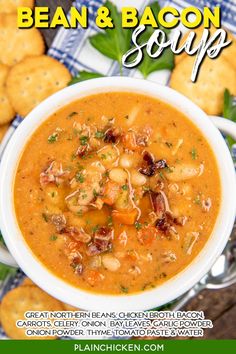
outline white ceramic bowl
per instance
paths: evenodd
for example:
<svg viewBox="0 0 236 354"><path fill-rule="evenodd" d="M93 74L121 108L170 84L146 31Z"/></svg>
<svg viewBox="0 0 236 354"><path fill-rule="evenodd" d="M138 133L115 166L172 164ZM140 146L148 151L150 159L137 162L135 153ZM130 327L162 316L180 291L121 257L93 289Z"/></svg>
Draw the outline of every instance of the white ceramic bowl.
<svg viewBox="0 0 236 354"><path fill-rule="evenodd" d="M102 78L86 81L66 88L47 99L31 112L20 125L14 134L5 151L1 164L0 175L0 225L7 247L18 264L29 277L40 287L53 296L67 303L84 309L105 311L138 310L150 309L167 303L181 295L189 289L208 271L222 251L232 230L236 212L236 188L235 171L229 151L219 131L205 113L189 100L173 90L147 81L128 78L112 77L108 78ZM167 102L182 112L197 126L208 141L215 153L220 174L222 193L222 199L219 214L212 234L203 249L190 265L171 279L151 290L130 295L101 295L84 291L65 282L50 272L34 255L26 243L19 229L14 211L13 192L13 183L17 165L23 149L27 141L38 126L57 110L67 104L88 95L113 91L124 91L144 94ZM232 124L235 135L236 129Z"/></svg>

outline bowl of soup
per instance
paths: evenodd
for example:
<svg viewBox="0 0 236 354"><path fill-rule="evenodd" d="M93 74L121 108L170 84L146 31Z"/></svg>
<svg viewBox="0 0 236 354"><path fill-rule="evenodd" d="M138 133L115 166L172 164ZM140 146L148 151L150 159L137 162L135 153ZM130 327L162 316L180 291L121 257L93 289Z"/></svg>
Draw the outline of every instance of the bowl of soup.
<svg viewBox="0 0 236 354"><path fill-rule="evenodd" d="M222 136L203 111L186 98L169 88L141 80L115 77L90 80L67 88L47 99L29 114L14 134L6 150L2 161L0 186L1 228L8 248L18 264L33 281L50 294L71 305L90 310L144 310L165 304L179 296L192 287L209 269L222 251L231 232L235 216L236 202L232 195L236 195L235 172L230 154Z"/></svg>

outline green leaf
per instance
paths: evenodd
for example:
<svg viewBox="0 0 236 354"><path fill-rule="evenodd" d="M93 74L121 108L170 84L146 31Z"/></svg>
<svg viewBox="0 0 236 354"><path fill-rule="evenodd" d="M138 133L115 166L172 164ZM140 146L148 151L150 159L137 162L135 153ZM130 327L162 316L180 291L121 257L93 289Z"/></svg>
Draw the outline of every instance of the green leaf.
<svg viewBox="0 0 236 354"><path fill-rule="evenodd" d="M138 67L138 70L143 74L144 78L147 78L151 73L156 71L165 69L172 70L174 67L174 55L170 48L166 48L158 58L151 58L147 53L145 49L144 56L142 62ZM146 29L139 37L138 45L139 44L147 42L155 30L155 29L150 26L146 26ZM157 1L151 3L150 6L154 15L154 16L160 11L160 7ZM168 35L170 31L170 30L166 29L159 25L159 29L163 31ZM155 17L157 22L158 22L156 17Z"/></svg>
<svg viewBox="0 0 236 354"><path fill-rule="evenodd" d="M122 24L121 13L118 12L117 8L114 4L108 1L104 4L110 11L110 16L113 20L114 28L109 29L109 28L105 29L103 33L96 34L89 38L91 45L101 53L111 59L115 60L119 62L121 67L122 57L130 48L131 36L132 33L130 29L123 29Z"/></svg>
<svg viewBox="0 0 236 354"><path fill-rule="evenodd" d="M77 76L72 78L73 79L69 82L68 86L78 83L82 81L85 81L91 79L103 77L103 75L98 73L93 72L81 71L80 71Z"/></svg>
<svg viewBox="0 0 236 354"><path fill-rule="evenodd" d="M144 57L141 64L139 65L138 70L143 74L144 78L146 78L153 72L165 69L172 70L174 67L174 56L172 51L168 48L166 48L162 53L160 57L156 58L150 58L146 52L144 55Z"/></svg>
<svg viewBox="0 0 236 354"><path fill-rule="evenodd" d="M89 38L91 45L101 53L111 59L119 62L121 69L122 67L122 57L131 47L131 43L132 31L129 29L123 29L122 24L121 13L119 13L116 6L109 1L108 1L103 5L110 9L110 15L113 20L114 28L110 29L105 29L103 33L96 34ZM145 50L142 62L138 65L138 70L142 73L145 78L153 72L160 70L167 69L172 70L174 66L174 55L170 49L171 48L165 48L159 58L150 58ZM147 42L155 30L150 26L146 26L145 30L139 37L138 44ZM153 12L154 16L156 16L160 10L160 6L156 0L150 6ZM167 34L171 31L160 26L158 27Z"/></svg>
<svg viewBox="0 0 236 354"><path fill-rule="evenodd" d="M225 89L224 94L224 98L223 115L224 117L235 122L236 122L236 105L234 102L234 96L230 94L229 90L227 89ZM232 147L236 142L232 137L228 136L226 138L229 146Z"/></svg>
<svg viewBox="0 0 236 354"><path fill-rule="evenodd" d="M227 89L225 89L224 96L224 100L223 115L224 117L233 121L236 122L236 105L234 102L234 96L230 94L229 90Z"/></svg>

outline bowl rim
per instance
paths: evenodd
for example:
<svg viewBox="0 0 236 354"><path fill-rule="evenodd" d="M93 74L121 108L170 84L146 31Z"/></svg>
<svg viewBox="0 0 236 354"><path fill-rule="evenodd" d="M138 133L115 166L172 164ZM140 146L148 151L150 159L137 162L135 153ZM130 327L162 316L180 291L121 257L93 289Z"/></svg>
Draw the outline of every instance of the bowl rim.
<svg viewBox="0 0 236 354"><path fill-rule="evenodd" d="M9 250L21 268L37 285L48 293L62 301L85 310L134 311L146 310L160 306L175 299L187 291L204 276L211 267L216 259L222 252L232 229L236 213L236 199L231 197L236 194L236 185L235 172L231 156L222 135L202 110L186 97L170 88L152 82L139 79L119 77L108 77L89 80L68 87L56 93L41 103L27 116L14 133L4 152L0 168L0 211L0 225L4 239ZM14 209L13 192L13 183L18 162L24 148L34 131L54 112L66 105L87 96L104 92L112 92L131 92L138 93L153 97L170 104L183 113L197 126L208 141L215 155L220 175L222 199L220 209L213 232L203 248L190 264L175 276L153 289L138 293L115 295L92 293L76 287L64 281L49 270L37 259L25 241L17 223Z"/></svg>

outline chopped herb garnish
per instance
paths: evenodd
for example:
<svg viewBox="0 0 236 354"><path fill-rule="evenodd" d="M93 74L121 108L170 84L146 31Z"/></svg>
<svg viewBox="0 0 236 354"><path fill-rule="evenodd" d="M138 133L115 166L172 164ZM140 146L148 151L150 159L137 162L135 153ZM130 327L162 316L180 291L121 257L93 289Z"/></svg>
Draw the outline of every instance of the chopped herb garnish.
<svg viewBox="0 0 236 354"><path fill-rule="evenodd" d="M78 171L82 171L84 168L78 161L77 166Z"/></svg>
<svg viewBox="0 0 236 354"><path fill-rule="evenodd" d="M54 133L48 137L48 143L53 143L57 141L58 139L58 133Z"/></svg>
<svg viewBox="0 0 236 354"><path fill-rule="evenodd" d="M107 159L107 155L105 154L101 154L101 159L103 160Z"/></svg>
<svg viewBox="0 0 236 354"><path fill-rule="evenodd" d="M150 187L146 186L143 186L142 188L144 192L146 192L150 191Z"/></svg>
<svg viewBox="0 0 236 354"><path fill-rule="evenodd" d="M129 291L128 287L122 286L124 285L120 285L120 290L124 293L128 293Z"/></svg>
<svg viewBox="0 0 236 354"><path fill-rule="evenodd" d="M124 186L123 184L121 188L123 189L121 190L127 191L128 189L128 185L126 184Z"/></svg>
<svg viewBox="0 0 236 354"><path fill-rule="evenodd" d="M97 131L95 134L95 138L100 139L102 139L104 137L104 133L101 131Z"/></svg>
<svg viewBox="0 0 236 354"><path fill-rule="evenodd" d="M165 179L163 173L162 172L158 172L160 178L164 180Z"/></svg>
<svg viewBox="0 0 236 354"><path fill-rule="evenodd" d="M56 197L55 196L55 192L52 192L51 195L52 198Z"/></svg>
<svg viewBox="0 0 236 354"><path fill-rule="evenodd" d="M77 129L73 129L73 136L76 137L81 133L81 131Z"/></svg>
<svg viewBox="0 0 236 354"><path fill-rule="evenodd" d="M57 240L58 237L55 235L51 235L50 238L51 241L53 241Z"/></svg>
<svg viewBox="0 0 236 354"><path fill-rule="evenodd" d="M190 153L193 160L196 160L198 156L197 153L196 149L194 148L193 147Z"/></svg>
<svg viewBox="0 0 236 354"><path fill-rule="evenodd" d="M76 154L72 154L71 157L72 162L74 159L76 159L77 155L76 157Z"/></svg>
<svg viewBox="0 0 236 354"><path fill-rule="evenodd" d="M93 188L93 193L94 197L96 197L100 194L98 193L96 193L98 192L94 189Z"/></svg>
<svg viewBox="0 0 236 354"><path fill-rule="evenodd" d="M73 116L78 115L78 112L74 112L76 111L72 112L67 116L67 119L71 119Z"/></svg>
<svg viewBox="0 0 236 354"><path fill-rule="evenodd" d="M94 233L98 231L99 229L99 225L95 225L92 229L93 234Z"/></svg>
<svg viewBox="0 0 236 354"><path fill-rule="evenodd" d="M112 226L113 225L113 221L112 216L109 216L107 222L108 226Z"/></svg>
<svg viewBox="0 0 236 354"><path fill-rule="evenodd" d="M135 223L135 227L138 231L139 230L142 228L142 224L138 222Z"/></svg>
<svg viewBox="0 0 236 354"><path fill-rule="evenodd" d="M164 168L167 173L171 173L174 171L168 166Z"/></svg>
<svg viewBox="0 0 236 354"><path fill-rule="evenodd" d="M47 222L49 221L49 218L47 214L46 213L42 213L42 217L46 223Z"/></svg>
<svg viewBox="0 0 236 354"><path fill-rule="evenodd" d="M82 174L81 172L77 172L75 176L76 181L82 183L84 182L85 178Z"/></svg>
<svg viewBox="0 0 236 354"><path fill-rule="evenodd" d="M82 146L84 146L88 144L88 137L86 136L82 136L78 139L80 139L80 142Z"/></svg>
<svg viewBox="0 0 236 354"><path fill-rule="evenodd" d="M144 284L141 290L143 291L147 289L148 288L155 288L155 285L150 282L145 284Z"/></svg>
<svg viewBox="0 0 236 354"><path fill-rule="evenodd" d="M86 197L87 199L87 194L83 194L82 197L83 201Z"/></svg>
<svg viewBox="0 0 236 354"><path fill-rule="evenodd" d="M169 149L170 148L173 147L173 144L169 142L165 142L165 143Z"/></svg>
<svg viewBox="0 0 236 354"><path fill-rule="evenodd" d="M202 204L201 203L200 195L197 195L195 199L194 198L194 203L198 205Z"/></svg>

